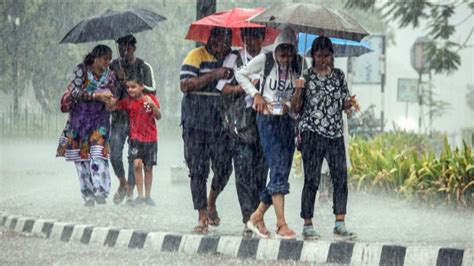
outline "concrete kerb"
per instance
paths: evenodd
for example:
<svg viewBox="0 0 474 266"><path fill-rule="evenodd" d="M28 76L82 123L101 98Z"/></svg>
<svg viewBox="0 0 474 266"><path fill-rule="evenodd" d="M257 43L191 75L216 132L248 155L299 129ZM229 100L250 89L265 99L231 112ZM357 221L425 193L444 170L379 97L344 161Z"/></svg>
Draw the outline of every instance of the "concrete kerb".
<svg viewBox="0 0 474 266"><path fill-rule="evenodd" d="M0 226L20 233L37 234L49 239L66 242L74 242L99 246L118 247L123 247L152 250L163 252L182 252L188 254L214 254L218 253L241 258L251 258L259 260L285 260L324 263L361 265L445 265L474 266L474 248L460 249L425 246L403 246L372 243L286 240L247 238L232 236L214 236L172 233L164 232L147 232L128 229L122 229L61 222L53 220L38 219L0 213Z"/></svg>

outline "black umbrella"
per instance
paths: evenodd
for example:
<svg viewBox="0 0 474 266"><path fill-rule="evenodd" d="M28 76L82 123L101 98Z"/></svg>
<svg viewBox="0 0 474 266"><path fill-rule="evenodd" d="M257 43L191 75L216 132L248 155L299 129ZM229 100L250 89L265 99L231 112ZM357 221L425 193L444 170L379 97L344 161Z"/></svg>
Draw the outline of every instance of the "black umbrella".
<svg viewBox="0 0 474 266"><path fill-rule="evenodd" d="M85 19L80 22L67 33L60 43L80 43L104 40L115 40L121 37L135 33L150 30L160 22L166 20L166 18L151 11L140 9L127 9L122 11L107 10L105 13L93 16Z"/></svg>

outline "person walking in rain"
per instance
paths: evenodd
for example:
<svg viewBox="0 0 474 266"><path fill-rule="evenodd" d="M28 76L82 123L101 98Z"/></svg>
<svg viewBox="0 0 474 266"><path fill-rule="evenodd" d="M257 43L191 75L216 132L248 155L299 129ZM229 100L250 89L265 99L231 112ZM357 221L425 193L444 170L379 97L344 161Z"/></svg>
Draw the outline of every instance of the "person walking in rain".
<svg viewBox="0 0 474 266"><path fill-rule="evenodd" d="M301 114L298 124L298 128L301 133L301 146L304 171L304 184L301 201L301 216L304 220L303 237L309 240L319 239L320 235L315 230L312 222L314 211L315 199L320 181L323 158L327 160L331 175L333 187L333 210L336 219L334 230L334 235L348 239L356 239L356 234L348 230L344 224L348 194L346 157L344 144L343 123L343 111L349 111L354 104L354 99L350 96L344 74L340 69L333 68L331 62L334 54L332 43L329 38L320 36L314 40L311 49L311 55L313 59L312 67L305 70L303 80L296 85L295 92L291 102L293 111Z"/></svg>
<svg viewBox="0 0 474 266"><path fill-rule="evenodd" d="M235 170L236 186L237 193L242 215L242 219L244 226L244 236L253 232L246 226L251 214L257 209L259 202L259 194L265 186L268 170L265 164L265 161L258 134L256 119L256 112L247 103L252 100L251 96L245 94L243 89L234 78L225 85L223 89L223 95L227 101L232 101L232 104L240 104L241 107L232 111L239 111L238 117L246 120L245 125L238 125L244 128L237 132L231 125L227 128L232 143L232 156ZM242 28L241 33L242 40L245 45L243 49L234 51L228 56L236 56L234 72L245 66L255 57L261 53L262 49L262 44L265 38L265 28ZM259 77L257 76L252 82L257 83ZM230 117L229 120L233 120L237 118ZM227 121L231 124L235 121Z"/></svg>
<svg viewBox="0 0 474 266"><path fill-rule="evenodd" d="M120 100L128 96L125 82L128 78L137 76L138 72L142 76L145 92L154 93L156 88L153 76L153 71L150 65L143 60L135 56L136 46L137 41L133 35L128 35L118 39L117 41L120 58L116 59L111 63L110 68L116 73L117 85L113 91L114 97ZM124 165L122 159L122 153L125 141L129 135L130 126L129 117L126 111L122 110L117 110L112 112L111 136L110 137L111 163L115 174L119 180L120 184L118 189L114 196L113 200L115 204L120 204L127 195L127 204L133 204L133 191L135 184L134 170L133 163L129 157L128 163L128 184L125 175Z"/></svg>
<svg viewBox="0 0 474 266"><path fill-rule="evenodd" d="M295 146L294 139L294 119L289 115L290 109L290 100L293 92L294 82L299 76L302 61L298 57L296 50L296 33L287 28L276 39L273 53L261 54L256 57L246 66L236 73L236 79L245 91L254 98L253 106L257 113L257 124L265 159L270 171L270 179L267 185L260 194L260 202L256 211L252 213L246 225L257 235L266 239L271 235L264 224L264 215L273 203L277 219L276 230L276 238L291 239L296 237L295 232L287 226L284 210L284 203L285 195L289 193L289 186L288 179L291 168ZM256 89L250 78L256 74L262 76L260 89Z"/></svg>
<svg viewBox="0 0 474 266"><path fill-rule="evenodd" d="M109 109L126 111L129 115L130 129L129 140L130 138L129 158L133 161L138 197L134 200L134 205L143 205L156 206L155 202L151 197L151 189L153 177L152 167L157 164L158 133L155 121L161 119L160 105L157 98L151 93L144 93L144 86L142 73L138 72L135 76L128 77L126 81L127 90L129 95L126 99L118 100L115 98L108 102Z"/></svg>
<svg viewBox="0 0 474 266"><path fill-rule="evenodd" d="M217 196L228 181L232 171L232 162L229 150L230 141L223 129L218 107L220 100L221 94L216 88L217 82L221 79L230 79L233 70L222 67L223 60L231 50L232 33L230 29L216 27L212 29L206 46L196 48L189 52L182 65L180 73L180 87L184 95L182 101L181 116L183 131L182 135L184 143L184 155L189 170L190 184L193 201L194 209L198 210L198 223L193 230L198 233L207 233L209 223L216 225L219 224L215 202ZM207 189L206 184L209 173L210 163L214 174L212 182L208 208L208 201L206 197Z"/></svg>
<svg viewBox="0 0 474 266"><path fill-rule="evenodd" d="M108 46L102 45L97 45L90 53L86 55L82 63L75 68L73 81L72 98L74 103L70 112L69 125L66 129L66 150L64 155L67 161L71 161L75 163L76 168L79 179L81 193L87 207L92 207L96 204L105 204L110 190L110 177L108 163L109 146L108 148L109 129L110 125L109 120L109 113L106 109L105 102L109 100L112 95L110 91L115 85L115 73L108 68L112 57L112 51Z"/></svg>

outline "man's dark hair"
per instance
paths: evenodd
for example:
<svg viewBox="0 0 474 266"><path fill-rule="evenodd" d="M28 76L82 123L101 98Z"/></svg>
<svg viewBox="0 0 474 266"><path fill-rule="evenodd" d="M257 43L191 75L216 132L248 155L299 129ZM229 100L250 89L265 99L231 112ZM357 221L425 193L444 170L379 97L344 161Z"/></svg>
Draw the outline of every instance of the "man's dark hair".
<svg viewBox="0 0 474 266"><path fill-rule="evenodd" d="M232 36L232 29L220 27L215 27L211 30L210 37L211 38L213 38L222 36L229 37L231 40Z"/></svg>
<svg viewBox="0 0 474 266"><path fill-rule="evenodd" d="M265 33L266 29L264 27L260 27L258 28L242 28L241 31L241 36L242 38L247 37L260 37L260 36L264 38L265 37Z"/></svg>
<svg viewBox="0 0 474 266"><path fill-rule="evenodd" d="M119 44L121 44L130 45L135 47L137 42L135 37L132 35L129 35L122 37L116 40L118 41L115 41Z"/></svg>

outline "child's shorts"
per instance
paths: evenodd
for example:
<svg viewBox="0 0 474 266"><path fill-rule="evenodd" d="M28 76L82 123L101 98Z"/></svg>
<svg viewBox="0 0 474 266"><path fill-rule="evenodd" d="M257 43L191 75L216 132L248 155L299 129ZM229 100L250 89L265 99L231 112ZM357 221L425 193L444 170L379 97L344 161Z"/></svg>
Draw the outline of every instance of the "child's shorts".
<svg viewBox="0 0 474 266"><path fill-rule="evenodd" d="M157 142L142 142L135 140L131 140L129 150L129 160L141 159L145 166L152 166L157 164Z"/></svg>

